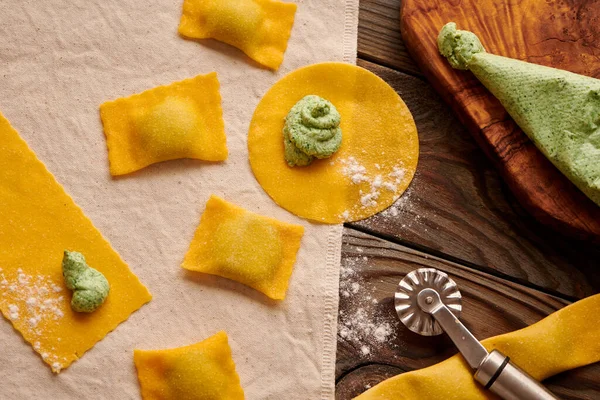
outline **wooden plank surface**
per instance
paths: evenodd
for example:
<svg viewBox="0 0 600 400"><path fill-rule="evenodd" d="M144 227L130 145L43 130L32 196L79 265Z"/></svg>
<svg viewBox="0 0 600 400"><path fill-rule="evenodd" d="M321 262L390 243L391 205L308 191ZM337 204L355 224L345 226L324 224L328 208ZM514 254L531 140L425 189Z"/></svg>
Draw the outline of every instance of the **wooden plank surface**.
<svg viewBox="0 0 600 400"><path fill-rule="evenodd" d="M511 277L518 281L575 298L580 298L600 290L600 251L597 246L563 237L543 226L523 210L492 165L462 125L429 84L422 80L366 61L358 61L360 65L376 73L397 90L411 111L417 125L420 142L420 158L415 178L408 190L392 208L369 219L350 225L400 242L477 268Z"/></svg>
<svg viewBox="0 0 600 400"><path fill-rule="evenodd" d="M403 372L428 366L447 358L457 351L446 337L424 338L410 332L399 322L393 308L392 296L398 282L408 272L423 266L433 267L449 272L457 282L465 298L463 319L480 339L523 327L540 319L574 299L596 293L600 287L600 251L585 243L562 237L537 223L518 203L487 158L437 94L423 79L421 73L403 45L398 25L400 0L361 0L358 37L359 64L379 75L397 90L413 113L419 130L421 151L417 176L407 192L392 208L369 219L345 227L340 284L340 312L338 330L338 355L336 373L336 400L349 399L387 378ZM600 399L600 365L593 365L561 374L546 382L562 399Z"/></svg>
<svg viewBox="0 0 600 400"><path fill-rule="evenodd" d="M567 305L568 301L446 260L347 228L344 233L342 268L340 283L340 313L338 322L337 381L336 399L343 400L352 398L383 379L407 371L432 365L456 353L456 349L446 336L425 337L412 333L399 322L393 306L393 294L399 281L409 272L420 267L432 267L446 272L456 281L463 296L463 311L461 319L477 338L482 339L522 328ZM573 370L549 379L546 383L561 399L600 399L600 363Z"/></svg>
<svg viewBox="0 0 600 400"><path fill-rule="evenodd" d="M400 16L400 0L360 0L358 40L358 57L372 62L418 76L422 75L419 69L405 48L399 29L398 23Z"/></svg>

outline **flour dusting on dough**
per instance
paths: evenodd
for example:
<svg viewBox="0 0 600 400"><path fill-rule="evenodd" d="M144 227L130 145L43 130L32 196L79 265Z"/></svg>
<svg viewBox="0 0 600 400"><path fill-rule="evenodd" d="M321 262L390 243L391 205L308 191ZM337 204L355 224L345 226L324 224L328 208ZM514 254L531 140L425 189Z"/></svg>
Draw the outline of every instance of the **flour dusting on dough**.
<svg viewBox="0 0 600 400"><path fill-rule="evenodd" d="M342 166L342 173L346 176L350 178L353 184L358 184L362 182L368 181L366 174L366 168L358 163L356 159L352 156L345 159L341 160Z"/></svg>
<svg viewBox="0 0 600 400"><path fill-rule="evenodd" d="M400 164L393 167L392 171L386 175L379 173L382 167L378 164L375 165L377 170L376 174L369 174L365 166L358 162L355 157L352 156L338 161L341 165L341 171L344 176L348 177L353 185L357 185L365 183L368 184L368 190L359 189L360 199L360 204L356 206L365 209L377 206L377 202L383 190L396 194L399 188L406 175L406 169ZM349 220L353 214L348 210L346 210L339 216L345 220Z"/></svg>
<svg viewBox="0 0 600 400"><path fill-rule="evenodd" d="M15 304L11 304L8 306L9 310L9 317L11 320L15 320L19 319L19 310L18 306L14 305Z"/></svg>
<svg viewBox="0 0 600 400"><path fill-rule="evenodd" d="M58 323L64 315L65 299L58 293L62 292L62 287L48 276L40 275L34 276L24 273L22 269L18 269L16 279L10 280L0 271L0 304L6 302L10 291L10 300L15 303L8 304L8 317L14 323L18 322L29 325L29 330L35 337L42 338L45 333L44 327L49 324ZM62 364L58 361L66 361L57 356L46 351L41 353L40 342L34 341L33 348L40 354L44 360L50 360L53 371L58 372L62 369Z"/></svg>

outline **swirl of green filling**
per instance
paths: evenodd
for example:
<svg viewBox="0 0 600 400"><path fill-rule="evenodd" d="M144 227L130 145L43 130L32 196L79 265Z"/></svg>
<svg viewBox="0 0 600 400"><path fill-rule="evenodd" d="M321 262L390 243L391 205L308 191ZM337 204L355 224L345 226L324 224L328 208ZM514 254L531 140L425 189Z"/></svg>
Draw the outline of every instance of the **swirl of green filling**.
<svg viewBox="0 0 600 400"><path fill-rule="evenodd" d="M78 252L65 250L62 264L63 274L67 288L73 291L71 303L71 308L77 312L92 312L98 308L107 298L109 291L109 284L104 275L95 269L88 266L83 255Z"/></svg>
<svg viewBox="0 0 600 400"><path fill-rule="evenodd" d="M449 62L453 68L467 70L470 62L474 55L480 53L485 53L485 50L478 37L473 32L462 30L458 30L454 22L449 22L443 27L438 36L437 42L439 51Z"/></svg>
<svg viewBox="0 0 600 400"><path fill-rule="evenodd" d="M286 162L291 166L307 166L316 158L322 159L329 157L339 149L342 141L342 132L340 128L340 114L332 103L316 95L308 95L295 104L285 118L285 124L283 129L285 156Z"/></svg>

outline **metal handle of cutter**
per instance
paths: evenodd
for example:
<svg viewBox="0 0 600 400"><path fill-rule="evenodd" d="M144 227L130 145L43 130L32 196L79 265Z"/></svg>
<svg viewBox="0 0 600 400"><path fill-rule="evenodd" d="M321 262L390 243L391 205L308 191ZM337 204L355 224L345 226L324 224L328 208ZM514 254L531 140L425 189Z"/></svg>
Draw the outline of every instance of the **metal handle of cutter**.
<svg viewBox="0 0 600 400"><path fill-rule="evenodd" d="M474 375L475 379L485 387L505 400L557 400L558 398L551 393L542 385L528 374L509 361L509 357L494 349L481 364Z"/></svg>
<svg viewBox="0 0 600 400"><path fill-rule="evenodd" d="M448 335L459 350L471 368L476 370L475 379L487 389L506 400L559 400L537 381L529 375L510 362L509 358L495 350L489 353L471 333L442 302L439 293L432 289L428 288L420 291L417 297L417 302L420 308L431 315Z"/></svg>

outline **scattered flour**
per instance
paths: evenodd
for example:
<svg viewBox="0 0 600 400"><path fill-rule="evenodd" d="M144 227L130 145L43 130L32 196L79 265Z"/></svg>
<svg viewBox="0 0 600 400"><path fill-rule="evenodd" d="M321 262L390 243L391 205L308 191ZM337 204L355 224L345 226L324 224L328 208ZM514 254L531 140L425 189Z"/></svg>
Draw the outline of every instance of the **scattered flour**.
<svg viewBox="0 0 600 400"><path fill-rule="evenodd" d="M377 215L377 218L381 219L383 223L391 219L395 219L397 224L397 217L402 213L402 221L400 227L406 229L411 229L414 224L422 224L421 212L416 202L415 201L412 187L409 187L399 199L391 206ZM427 232L429 228L421 226L422 229Z"/></svg>
<svg viewBox="0 0 600 400"><path fill-rule="evenodd" d="M11 279L0 268L0 307L7 306L7 317L16 324L22 332L27 332L30 340L32 336L36 338L43 338L49 325L58 323L64 315L65 308L68 304L60 293L63 289L61 285L47 276L41 275L32 276L26 273L21 269L16 270L16 276ZM55 372L61 371L62 367L61 360L51 351L55 348L45 349L39 341L34 341L32 346L52 367Z"/></svg>
<svg viewBox="0 0 600 400"><path fill-rule="evenodd" d="M390 176L388 177L395 178L395 183L398 184L403 180L406 173L405 169L398 166L394 166L393 168L393 172L388 175Z"/></svg>
<svg viewBox="0 0 600 400"><path fill-rule="evenodd" d="M363 281L357 270L367 267L369 259L365 256L344 258L341 269L340 278L340 295L347 305L340 313L338 322L339 326L338 332L339 336L360 350L361 354L366 357L378 348L395 346L396 332L399 328L397 321L389 321L385 316L385 311L378 307L379 301L371 296L368 282Z"/></svg>
<svg viewBox="0 0 600 400"><path fill-rule="evenodd" d="M0 289L8 288L11 293L10 300L19 300L22 302L21 307L12 303L8 305L10 319L14 321L22 314L32 328L36 328L43 319L57 320L63 316L63 296L53 297L48 296L51 291L55 293L62 291L62 288L47 277L42 275L32 276L24 273L22 269L17 270L16 282L10 283L2 273L1 276ZM33 333L41 336L41 331L33 329ZM6 296L6 292L2 290L2 296Z"/></svg>
<svg viewBox="0 0 600 400"><path fill-rule="evenodd" d="M14 321L19 319L19 307L13 304L11 304L8 306L9 312L9 318Z"/></svg>
<svg viewBox="0 0 600 400"><path fill-rule="evenodd" d="M378 199L380 194L379 191L374 190L369 193L365 193L361 190L360 192L361 196L360 200L362 205L365 207L373 207L377 205L376 199L377 200Z"/></svg>
<svg viewBox="0 0 600 400"><path fill-rule="evenodd" d="M398 187L402 182L406 174L406 170L400 165L394 166L392 171L385 176L381 174L370 175L365 167L358 162L355 157L350 157L339 161L342 166L341 170L344 175L349 178L352 183L356 185L366 183L368 184L368 190L364 189L359 189L360 199L360 204L356 207L368 208L375 207L380 196L383 190L390 191L396 194ZM346 210L340 215L344 220L348 220L351 214L351 210ZM375 164L375 168L380 171L382 166Z"/></svg>
<svg viewBox="0 0 600 400"><path fill-rule="evenodd" d="M366 168L358 163L354 157L350 157L347 159L342 161L342 173L351 179L352 183L357 184L368 181L369 180L366 174Z"/></svg>

